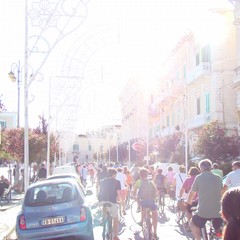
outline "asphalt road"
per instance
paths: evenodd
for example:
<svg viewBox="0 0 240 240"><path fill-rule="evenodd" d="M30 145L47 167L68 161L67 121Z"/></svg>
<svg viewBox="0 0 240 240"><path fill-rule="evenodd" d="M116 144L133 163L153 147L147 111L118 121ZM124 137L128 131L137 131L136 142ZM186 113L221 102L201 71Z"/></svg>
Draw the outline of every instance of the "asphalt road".
<svg viewBox="0 0 240 240"><path fill-rule="evenodd" d="M181 228L176 222L176 216L173 211L169 205L169 201L167 197L166 202L165 214L158 217L158 234L159 240L178 240L187 239L183 233ZM120 216L119 237L122 240L144 240L142 233L141 228L133 219L131 212L131 208L128 206L125 216ZM89 186L87 188L93 191L93 195L87 197L87 201L91 207L93 216L94 232L95 240L102 240L101 211L97 204L96 194L95 191L95 187ZM10 218L15 221L17 213L20 209L16 207L16 211L11 210L11 214ZM11 235L6 239L11 240L17 239L14 230ZM0 223L4 221L0 214ZM8 210L4 212L7 213ZM134 215L137 216L137 214Z"/></svg>

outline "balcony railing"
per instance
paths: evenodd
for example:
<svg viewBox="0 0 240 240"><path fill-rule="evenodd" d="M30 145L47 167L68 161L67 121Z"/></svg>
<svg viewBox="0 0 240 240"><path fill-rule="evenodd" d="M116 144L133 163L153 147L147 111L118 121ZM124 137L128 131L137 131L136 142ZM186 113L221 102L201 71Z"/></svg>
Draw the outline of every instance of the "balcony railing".
<svg viewBox="0 0 240 240"><path fill-rule="evenodd" d="M235 72L235 76L233 82L234 80L233 84L234 82L234 85L237 85L235 86L240 85L240 66L238 67L234 70Z"/></svg>
<svg viewBox="0 0 240 240"><path fill-rule="evenodd" d="M196 80L205 75L210 73L211 71L211 69L210 62L201 62L195 69L191 71L187 79L187 83L191 83Z"/></svg>
<svg viewBox="0 0 240 240"><path fill-rule="evenodd" d="M206 114L197 115L196 117L192 118L188 121L188 128L191 129L202 126L203 125L211 120L211 115L206 113Z"/></svg>

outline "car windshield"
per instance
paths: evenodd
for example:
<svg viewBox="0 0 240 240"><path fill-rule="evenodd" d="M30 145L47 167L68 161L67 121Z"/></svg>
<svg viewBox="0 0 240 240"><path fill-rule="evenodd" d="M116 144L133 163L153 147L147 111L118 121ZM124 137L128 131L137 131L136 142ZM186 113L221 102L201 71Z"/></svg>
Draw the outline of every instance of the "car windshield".
<svg viewBox="0 0 240 240"><path fill-rule="evenodd" d="M68 183L53 183L55 184L50 183L52 184L41 185L34 188L30 188L27 193L25 199L25 205L28 206L42 206L56 204L64 203L79 199L80 199L81 203L83 203L83 199L82 198L78 192L77 187Z"/></svg>

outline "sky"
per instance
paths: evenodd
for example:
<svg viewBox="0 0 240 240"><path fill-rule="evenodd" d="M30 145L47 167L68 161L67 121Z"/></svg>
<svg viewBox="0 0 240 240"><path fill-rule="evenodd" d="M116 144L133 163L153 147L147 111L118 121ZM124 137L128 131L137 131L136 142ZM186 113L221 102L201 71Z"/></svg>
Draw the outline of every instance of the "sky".
<svg viewBox="0 0 240 240"><path fill-rule="evenodd" d="M121 120L121 110L118 98L125 84L130 78L140 76L147 79L157 79L161 72L161 63L177 41L188 29L201 28L201 23L204 19L207 9L220 4L230 6L228 0L204 0L200 1L184 0L94 0L70 0L66 1L58 0L53 0L49 3L61 3L65 13L71 12L74 4L81 2L78 14L81 18L73 18L72 24L62 32L67 36L55 43L48 56L44 58L44 54L33 54L29 57L32 69L38 69L40 65L41 78L36 78L29 88L29 98L33 100L29 104L29 121L30 127L38 126L38 116L43 114L47 117L49 108L52 118L61 105L68 104L69 108L62 106L63 112L57 116L60 127L61 119L65 118L65 125L72 119L78 119L78 129L83 132L90 129L95 129L102 125L118 124ZM25 30L25 16L24 12L25 0L0 0L0 29L1 33L0 58L0 93L8 111L17 111L17 84L10 81L7 73L20 61L22 67L24 63ZM29 17L29 35L33 36L40 40L39 36L45 36L49 45L53 45L55 37L58 32L55 27L45 35L41 31L33 32L31 27L35 19ZM23 93L23 81L21 85L20 110L20 125L24 125L23 114L24 110ZM51 99L50 108L48 99L49 95L48 87L50 81L52 82ZM59 23L58 27L63 25L60 18L53 19ZM33 1L27 0L29 6L33 6L31 2L41 2L37 0ZM22 81L24 74L20 74ZM75 31L70 32L76 26ZM33 41L29 41L30 47ZM44 3L49 1L40 1ZM55 106L58 101L58 107Z"/></svg>

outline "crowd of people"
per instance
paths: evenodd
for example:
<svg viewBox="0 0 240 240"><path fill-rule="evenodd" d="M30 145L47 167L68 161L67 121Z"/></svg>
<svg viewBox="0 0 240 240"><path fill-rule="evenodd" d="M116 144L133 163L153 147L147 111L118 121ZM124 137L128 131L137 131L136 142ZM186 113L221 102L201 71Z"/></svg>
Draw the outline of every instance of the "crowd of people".
<svg viewBox="0 0 240 240"><path fill-rule="evenodd" d="M140 212L141 210L141 219L143 219L146 208L150 208L151 212L153 229L153 240L158 239L157 232L157 206L155 200L159 194L171 194L172 189L174 189L174 195L176 202L184 200L186 215L189 223L188 227L196 240L201 239L201 233L200 229L205 225L208 220L212 220L213 226L217 232L223 232L223 240L235 239L240 240L240 161L233 162L232 167L233 171L227 176L224 184L222 183L223 176L223 172L216 163L214 164L208 159L204 159L196 166L190 168L187 174L184 166L180 166L179 172L174 172L170 166L164 175L162 169L146 165L142 167L135 165L130 169L124 166L118 166L101 164L99 165L94 164L82 166L78 170L80 176L84 179L85 173L81 169L87 168L86 174L90 174L90 169L93 169L93 174L96 184L98 200L101 202L112 202L111 212L114 224L114 240L118 240L118 214L119 210L124 216L126 213L126 208L125 204L128 193L130 190L132 198L138 201ZM197 207L193 214L192 207Z"/></svg>
<svg viewBox="0 0 240 240"><path fill-rule="evenodd" d="M219 167L217 163L213 163L208 159L204 159L199 162L198 166L194 166L190 168L187 174L184 166L180 166L178 172L174 172L172 167L168 167L167 172L163 174L163 170L159 167L146 165L141 167L134 165L129 169L129 167L110 164L99 164L92 162L77 164L75 166L81 180L82 185L85 186L89 180L91 185L95 184L97 195L99 202L112 202L111 215L113 219L113 226L114 240L118 240L118 212L126 216L126 200L129 195L137 201L141 212L141 217L140 226L145 215L145 209L150 208L151 212L153 231L153 240L158 239L157 222L158 217L156 201L156 197L163 194L167 194L172 197L178 202L184 202L186 214L188 221L188 227L196 240L201 240L201 233L200 229L205 225L208 220L212 220L213 226L217 232L219 231L223 232L223 240L240 240L240 161L234 161L232 164L232 171L227 176L223 185L223 172ZM43 163L36 173L38 179L46 179L46 168ZM9 185L3 177L1 177L0 186L0 196ZM197 208L193 214L193 207Z"/></svg>

